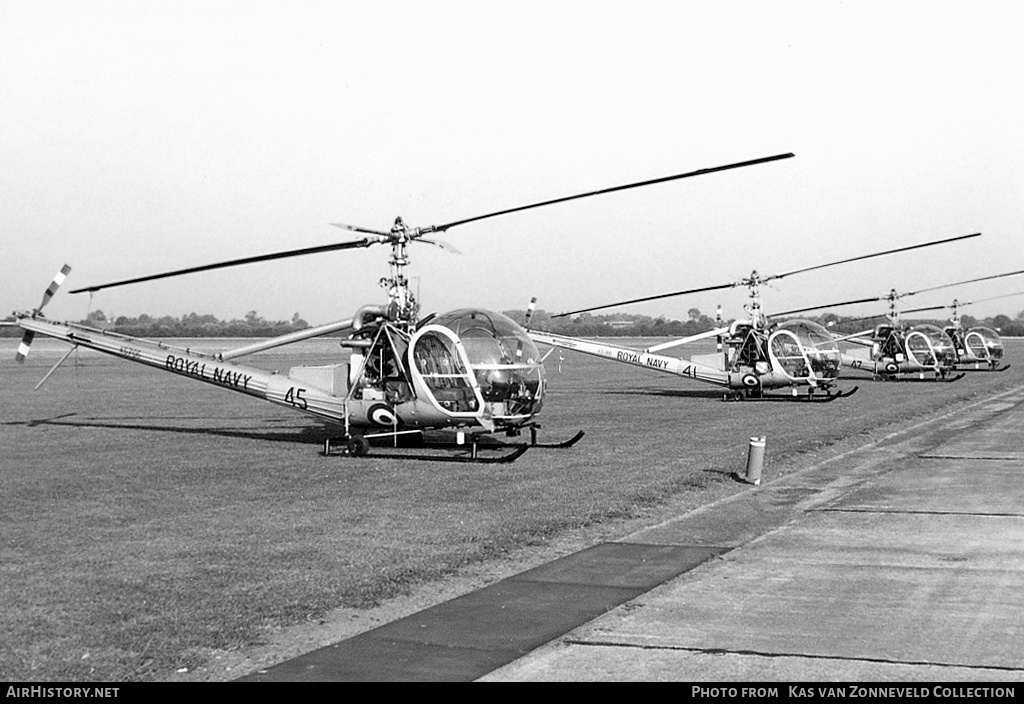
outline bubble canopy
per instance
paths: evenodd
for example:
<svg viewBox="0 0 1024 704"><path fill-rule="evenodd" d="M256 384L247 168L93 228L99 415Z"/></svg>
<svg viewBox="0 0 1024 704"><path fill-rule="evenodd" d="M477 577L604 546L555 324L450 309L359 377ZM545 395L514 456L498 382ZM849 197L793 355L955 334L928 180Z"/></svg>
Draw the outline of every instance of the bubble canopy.
<svg viewBox="0 0 1024 704"><path fill-rule="evenodd" d="M540 410L544 386L544 368L539 350L523 328L510 318L500 313L479 309L459 309L431 319L429 327L439 326L450 330L462 344L471 371L485 403L491 405L494 418L532 416Z"/></svg>
<svg viewBox="0 0 1024 704"><path fill-rule="evenodd" d="M982 358L1001 359L1004 352L1004 346L998 333L989 328L978 326L969 329L964 337L967 346L970 352L977 357Z"/></svg>
<svg viewBox="0 0 1024 704"><path fill-rule="evenodd" d="M951 366L956 360L953 342L949 335L936 326L928 324L920 324L911 328L906 337L907 352L917 363L926 366Z"/></svg>
<svg viewBox="0 0 1024 704"><path fill-rule="evenodd" d="M838 377L841 360L840 352L834 339L827 330L817 323L803 319L793 319L781 323L770 336L769 351L786 375L794 379L834 379Z"/></svg>

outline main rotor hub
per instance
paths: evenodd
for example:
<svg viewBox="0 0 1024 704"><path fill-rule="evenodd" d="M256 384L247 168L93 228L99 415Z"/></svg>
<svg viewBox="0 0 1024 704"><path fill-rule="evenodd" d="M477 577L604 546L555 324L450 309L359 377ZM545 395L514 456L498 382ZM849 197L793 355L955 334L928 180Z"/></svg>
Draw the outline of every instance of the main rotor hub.
<svg viewBox="0 0 1024 704"><path fill-rule="evenodd" d="M390 231L392 235L397 236L397 241L406 241L410 238L406 235L409 231L401 216L397 216L395 220L394 224ZM396 241L396 237L392 237L392 242Z"/></svg>
<svg viewBox="0 0 1024 704"><path fill-rule="evenodd" d="M390 231L392 250L389 262L391 273L389 278L381 280L381 285L387 288L389 300L388 317L398 325L410 329L414 327L418 318L419 306L408 285L408 280L404 275L404 268L409 262L405 245L412 239L402 217L397 216Z"/></svg>

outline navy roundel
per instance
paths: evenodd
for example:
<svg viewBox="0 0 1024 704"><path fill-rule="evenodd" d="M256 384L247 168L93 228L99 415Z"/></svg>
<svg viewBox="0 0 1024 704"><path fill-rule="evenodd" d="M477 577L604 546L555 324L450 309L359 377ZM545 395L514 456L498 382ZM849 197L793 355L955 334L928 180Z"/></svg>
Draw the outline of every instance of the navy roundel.
<svg viewBox="0 0 1024 704"><path fill-rule="evenodd" d="M397 419L393 409L385 404L379 403L371 406L367 412L367 417L370 422L378 426L391 427L397 424Z"/></svg>

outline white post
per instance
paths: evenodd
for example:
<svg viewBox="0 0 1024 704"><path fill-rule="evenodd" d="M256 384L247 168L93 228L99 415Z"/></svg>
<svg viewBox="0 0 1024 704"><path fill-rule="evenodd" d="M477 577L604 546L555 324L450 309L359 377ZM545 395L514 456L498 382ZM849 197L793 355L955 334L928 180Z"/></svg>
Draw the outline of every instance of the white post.
<svg viewBox="0 0 1024 704"><path fill-rule="evenodd" d="M750 439L746 470L746 481L756 486L760 484L766 441L766 437L751 437Z"/></svg>

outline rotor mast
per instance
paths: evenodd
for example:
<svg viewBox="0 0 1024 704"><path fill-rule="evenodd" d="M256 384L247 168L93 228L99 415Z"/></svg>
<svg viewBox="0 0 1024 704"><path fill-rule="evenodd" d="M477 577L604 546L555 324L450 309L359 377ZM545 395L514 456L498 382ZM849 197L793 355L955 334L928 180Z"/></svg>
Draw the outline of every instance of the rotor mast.
<svg viewBox="0 0 1024 704"><path fill-rule="evenodd" d="M759 287L764 281L755 269L751 275L751 277L744 282L749 288L749 303L744 306L745 310L749 313L752 326L759 330L764 328L766 320L762 310Z"/></svg>
<svg viewBox="0 0 1024 704"><path fill-rule="evenodd" d="M961 318L959 313L959 309L962 304L955 298L951 306L952 310L951 322L954 329L958 332L962 331L961 322Z"/></svg>
<svg viewBox="0 0 1024 704"><path fill-rule="evenodd" d="M399 215L389 233L392 250L389 262L390 278L381 280L381 285L387 289L389 298L388 318L408 331L414 327L418 318L419 305L409 287L409 282L403 270L409 263L406 245L420 234L419 230L410 230Z"/></svg>
<svg viewBox="0 0 1024 704"><path fill-rule="evenodd" d="M894 326L898 325L900 321L900 314L896 304L896 302L901 296L894 288L882 298L889 301L889 310L887 317Z"/></svg>

